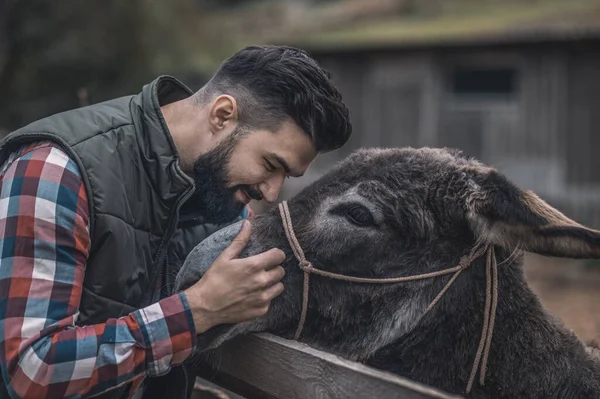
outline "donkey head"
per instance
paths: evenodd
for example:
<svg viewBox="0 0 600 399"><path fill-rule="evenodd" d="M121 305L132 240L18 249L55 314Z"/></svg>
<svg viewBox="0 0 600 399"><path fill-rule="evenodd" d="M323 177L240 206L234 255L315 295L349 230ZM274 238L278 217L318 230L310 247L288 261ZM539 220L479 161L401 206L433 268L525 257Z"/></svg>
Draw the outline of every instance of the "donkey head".
<svg viewBox="0 0 600 399"><path fill-rule="evenodd" d="M432 272L452 267L480 241L498 245L502 272L513 276L513 282L522 279L520 264L511 256L517 249L553 256L580 258L600 258L600 234L575 223L530 192L520 190L497 171L451 150L425 148L407 149L363 149L354 153L288 202L295 232L308 260L319 269L349 276L380 278L408 276ZM312 275L310 282L310 296L305 328L300 339L317 347L356 360L363 360L381 348L407 335L423 322L424 310L448 281L449 276L394 284L355 284ZM274 209L254 217L251 239L242 257L260 253L276 246L286 252L284 292L274 300L267 315L255 321L233 326L221 326L208 331L199 338L202 349L211 348L238 334L254 331L268 331L287 338L292 338L301 314L303 275L287 241L278 209ZM427 317L467 310L471 303L481 299L484 288L483 256L464 272ZM238 232L240 224L235 224L216 233L197 246L189 255L177 278L177 290L198 280Z"/></svg>

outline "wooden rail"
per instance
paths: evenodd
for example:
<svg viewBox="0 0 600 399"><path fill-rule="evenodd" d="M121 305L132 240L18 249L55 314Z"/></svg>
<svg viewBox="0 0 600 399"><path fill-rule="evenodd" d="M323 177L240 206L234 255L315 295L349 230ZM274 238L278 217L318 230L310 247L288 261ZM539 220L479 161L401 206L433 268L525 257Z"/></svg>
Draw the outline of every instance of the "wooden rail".
<svg viewBox="0 0 600 399"><path fill-rule="evenodd" d="M320 351L298 342L286 340L269 334L257 334L237 338L222 345L198 370L199 376L234 393L230 398L263 399L326 398L381 399L452 399L458 398L419 383ZM196 396L211 398L219 396Z"/></svg>

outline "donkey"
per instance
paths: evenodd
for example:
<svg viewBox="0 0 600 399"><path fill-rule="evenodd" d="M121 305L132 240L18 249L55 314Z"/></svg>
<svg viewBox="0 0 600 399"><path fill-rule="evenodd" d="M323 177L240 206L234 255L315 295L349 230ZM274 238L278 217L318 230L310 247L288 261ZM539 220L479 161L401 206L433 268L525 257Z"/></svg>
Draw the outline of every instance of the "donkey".
<svg viewBox="0 0 600 399"><path fill-rule="evenodd" d="M289 210L296 238L312 266L323 271L361 278L385 278L421 275L455 267L477 246L490 245L497 260L497 298L493 312L494 323L485 360L479 363L478 373L483 374L467 389L473 375L474 357L481 352L482 328L489 324L489 257L476 255L457 277L447 274L418 280L386 284L353 283L312 274L304 324L298 339L312 346L456 394L476 398L600 398L600 357L546 310L524 280L523 250L554 257L600 258L600 233L574 222L529 191L521 190L496 170L451 149L421 148L359 149L289 201ZM239 334L264 331L293 339L303 310L303 272L286 235L278 209L253 217L251 239L241 257L253 255L277 246L286 253L284 292L274 299L267 314L255 321L213 328L198 337L198 351L214 348ZM176 279L176 289L183 289L198 280L239 231L240 224L231 225L209 237L190 252ZM481 373L483 362L488 368Z"/></svg>

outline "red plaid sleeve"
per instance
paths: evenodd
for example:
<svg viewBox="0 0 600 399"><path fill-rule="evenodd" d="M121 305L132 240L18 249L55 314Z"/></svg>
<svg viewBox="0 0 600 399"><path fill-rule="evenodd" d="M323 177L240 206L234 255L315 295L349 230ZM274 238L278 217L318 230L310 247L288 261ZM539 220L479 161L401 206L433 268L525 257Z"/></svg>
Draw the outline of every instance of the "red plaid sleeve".
<svg viewBox="0 0 600 399"><path fill-rule="evenodd" d="M196 339L192 316L184 294L176 294L121 318L110 319L101 324L79 327L75 326L90 243L88 223L88 203L85 189L76 164L59 148L49 143L39 143L21 149L8 159L0 173L0 366L4 382L12 398L61 398L67 396L91 396L131 381L135 390L143 386L144 377L166 373L174 365L180 364L190 355Z"/></svg>

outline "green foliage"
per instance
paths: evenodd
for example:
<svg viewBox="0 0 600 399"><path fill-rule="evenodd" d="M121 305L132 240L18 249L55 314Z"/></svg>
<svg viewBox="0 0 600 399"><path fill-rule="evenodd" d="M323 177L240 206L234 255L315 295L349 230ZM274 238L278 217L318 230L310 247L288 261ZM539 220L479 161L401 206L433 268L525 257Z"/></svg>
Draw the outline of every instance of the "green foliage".
<svg viewBox="0 0 600 399"><path fill-rule="evenodd" d="M147 0L109 0L95 1L61 0L56 1L44 0L6 0L0 3L0 88L3 94L0 98L0 129L12 130L38 118L82 105L87 101L97 102L113 97L138 92L143 84L154 78L158 73L186 74L185 52L180 36L184 33L178 17L187 14L191 1L177 0L166 2ZM91 96L86 100L79 97L83 88Z"/></svg>

